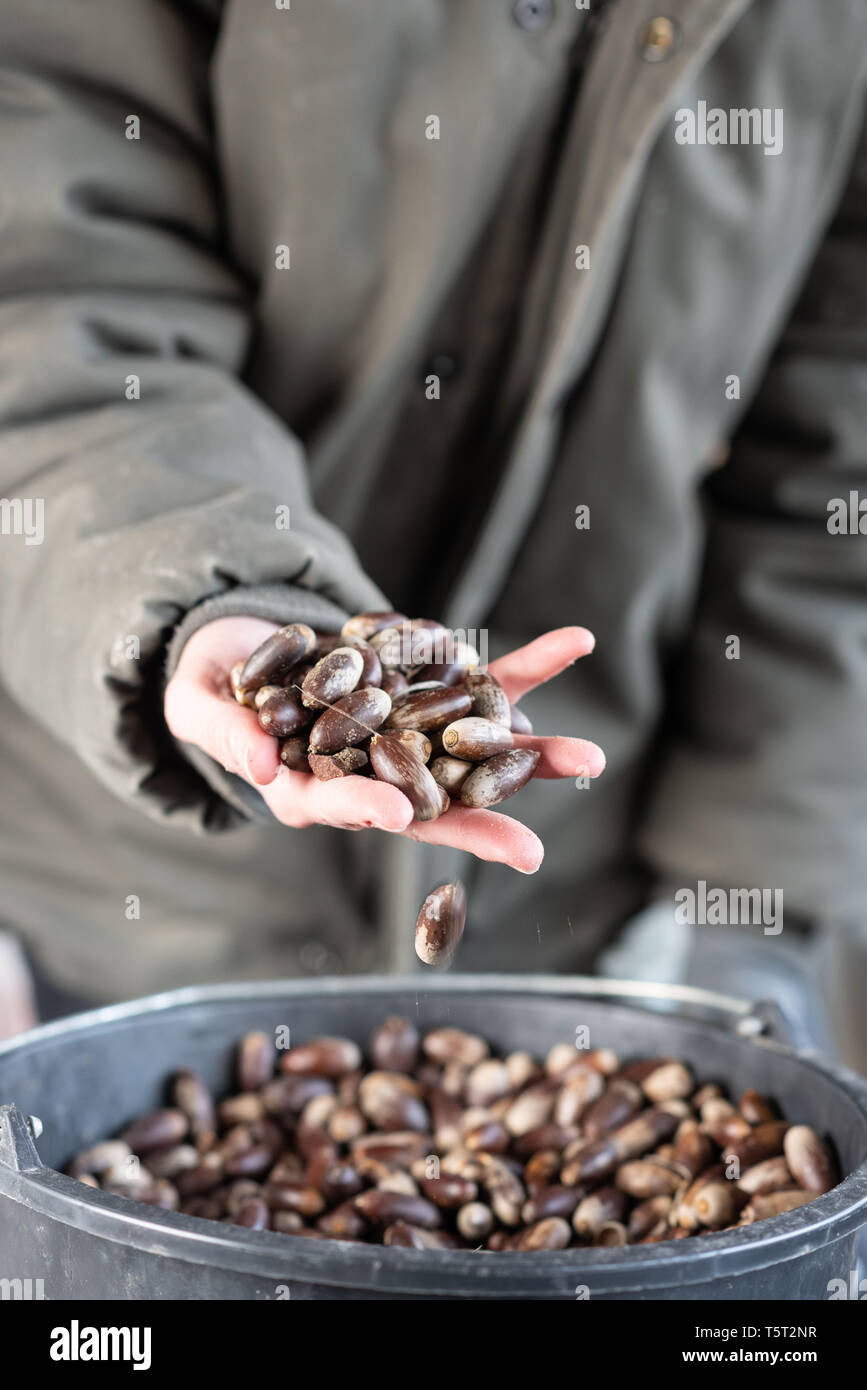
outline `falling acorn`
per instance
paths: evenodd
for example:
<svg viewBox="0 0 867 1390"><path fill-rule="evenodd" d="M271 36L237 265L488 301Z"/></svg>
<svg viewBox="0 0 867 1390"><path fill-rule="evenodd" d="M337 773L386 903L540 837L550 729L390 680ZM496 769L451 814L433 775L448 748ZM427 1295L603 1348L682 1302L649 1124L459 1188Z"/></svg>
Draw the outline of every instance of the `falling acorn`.
<svg viewBox="0 0 867 1390"><path fill-rule="evenodd" d="M427 965L446 965L451 958L463 934L466 917L467 902L465 889L458 880L436 887L425 899L417 919L415 935L415 951L420 960Z"/></svg>

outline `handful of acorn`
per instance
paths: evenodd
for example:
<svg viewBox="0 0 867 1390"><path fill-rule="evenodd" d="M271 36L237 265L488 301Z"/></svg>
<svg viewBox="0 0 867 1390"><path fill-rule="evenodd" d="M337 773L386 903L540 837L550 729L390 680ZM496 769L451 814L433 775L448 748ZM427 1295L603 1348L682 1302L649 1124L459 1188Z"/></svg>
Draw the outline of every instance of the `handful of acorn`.
<svg viewBox="0 0 867 1390"><path fill-rule="evenodd" d="M436 620L408 619L396 612L361 613L347 620L339 634L320 634L304 623L289 624L276 631L230 673L235 700L256 711L260 727L280 741L280 759L290 770L308 772L323 780L352 775L373 776L398 788L412 803L417 821L432 821L448 811L452 798L471 808L492 807L515 793L533 776L540 752L515 745L514 734L532 733L532 727L488 669L482 669L478 651Z"/></svg>

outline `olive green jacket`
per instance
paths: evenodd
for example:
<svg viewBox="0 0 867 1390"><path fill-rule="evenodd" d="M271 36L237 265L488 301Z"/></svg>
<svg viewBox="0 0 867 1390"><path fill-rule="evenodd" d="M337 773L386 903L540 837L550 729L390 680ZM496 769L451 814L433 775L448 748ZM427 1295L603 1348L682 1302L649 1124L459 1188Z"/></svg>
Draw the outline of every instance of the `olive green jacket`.
<svg viewBox="0 0 867 1390"><path fill-rule="evenodd" d="M606 748L609 770L590 788L534 782L514 805L548 845L539 875L461 862L472 905L461 965L514 969L581 967L649 894L698 880L782 889L792 919L857 920L866 909L867 554L863 537L828 533L828 499L867 487L867 151L863 142L867 7L858 0L666 0L662 27L646 0L613 0L585 46L587 15L568 0L514 6L502 0L140 0L5 0L0 10L0 349L2 914L61 983L101 998L205 979L367 967L406 955L419 896L459 858L367 832L288 831L265 818L255 795L171 740L160 717L163 681L187 635L210 616L244 612L338 627L343 614L382 602L431 607L460 627L485 627L494 653L562 623L595 629L597 652L526 703L537 728L590 736ZM683 143L684 113L719 109L783 111L783 145Z"/></svg>

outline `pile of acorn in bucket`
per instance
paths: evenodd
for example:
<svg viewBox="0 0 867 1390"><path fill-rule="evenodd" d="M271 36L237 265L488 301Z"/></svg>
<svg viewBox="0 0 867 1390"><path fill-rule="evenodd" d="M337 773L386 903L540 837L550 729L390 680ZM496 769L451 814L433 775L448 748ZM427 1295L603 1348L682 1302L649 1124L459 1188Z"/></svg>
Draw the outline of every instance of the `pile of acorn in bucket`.
<svg viewBox="0 0 867 1390"><path fill-rule="evenodd" d="M273 1036L252 1032L240 1041L233 1093L218 1099L197 1073L183 1069L169 1079L167 1107L133 1120L116 1139L95 1144L74 1159L69 1173L92 1187L169 1209L255 1230L419 1249L518 1252L649 1244L738 1228L804 1206L840 1180L832 1149L812 1127L785 1121L773 1101L751 1089L731 1100L717 1082L702 1082L684 1061L664 1056L625 1061L608 1048L578 1050L574 1042L558 1043L540 1060L522 1049L499 1056L482 1035L445 1025L421 1034L410 1019L394 1016L376 1026L364 1051L352 1038L319 1035L278 1052Z"/></svg>

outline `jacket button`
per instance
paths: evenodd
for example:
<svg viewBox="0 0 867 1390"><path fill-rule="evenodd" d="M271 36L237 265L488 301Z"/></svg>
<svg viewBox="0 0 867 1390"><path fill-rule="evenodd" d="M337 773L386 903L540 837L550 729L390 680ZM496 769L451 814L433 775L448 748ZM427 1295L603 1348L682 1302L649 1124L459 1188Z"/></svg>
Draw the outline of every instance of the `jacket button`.
<svg viewBox="0 0 867 1390"><path fill-rule="evenodd" d="M726 441L714 441L703 460L704 465L709 472L720 469L727 463L730 456L730 444Z"/></svg>
<svg viewBox="0 0 867 1390"><path fill-rule="evenodd" d="M441 382L446 382L455 378L459 371L459 362L453 354L441 350L433 353L429 359L424 365L422 373L422 381L425 381L428 376L433 375L437 376Z"/></svg>
<svg viewBox="0 0 867 1390"><path fill-rule="evenodd" d="M528 32L536 32L546 27L553 17L554 8L552 0L515 0L512 11L512 17L519 27Z"/></svg>
<svg viewBox="0 0 867 1390"><path fill-rule="evenodd" d="M643 59L648 62L654 63L664 61L678 46L680 39L679 29L673 20L665 16L658 16L649 21L641 32L639 43Z"/></svg>

